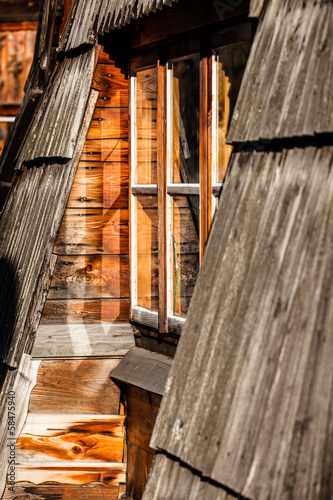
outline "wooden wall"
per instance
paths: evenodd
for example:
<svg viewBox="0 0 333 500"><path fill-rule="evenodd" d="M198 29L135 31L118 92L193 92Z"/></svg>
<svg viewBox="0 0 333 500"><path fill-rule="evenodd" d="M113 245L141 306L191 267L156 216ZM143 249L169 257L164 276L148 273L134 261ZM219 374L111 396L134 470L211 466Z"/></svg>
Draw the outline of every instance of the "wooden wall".
<svg viewBox="0 0 333 500"><path fill-rule="evenodd" d="M128 82L125 77L102 50L97 66L93 85L100 93L96 108L55 247L54 254L58 257L55 271L43 313L42 324L113 322L129 321L129 240L128 217Z"/></svg>

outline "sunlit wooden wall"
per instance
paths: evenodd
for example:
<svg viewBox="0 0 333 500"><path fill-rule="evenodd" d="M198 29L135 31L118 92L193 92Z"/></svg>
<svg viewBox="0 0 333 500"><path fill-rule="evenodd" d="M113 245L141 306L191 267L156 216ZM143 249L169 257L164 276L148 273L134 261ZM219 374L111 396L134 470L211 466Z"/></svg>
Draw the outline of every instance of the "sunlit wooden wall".
<svg viewBox="0 0 333 500"><path fill-rule="evenodd" d="M87 138L54 251L58 258L55 271L42 317L42 324L58 324L108 322L121 322L128 321L129 313L129 249L128 214L128 82L125 77L104 52L101 52L97 67L93 85L100 93L95 112Z"/></svg>

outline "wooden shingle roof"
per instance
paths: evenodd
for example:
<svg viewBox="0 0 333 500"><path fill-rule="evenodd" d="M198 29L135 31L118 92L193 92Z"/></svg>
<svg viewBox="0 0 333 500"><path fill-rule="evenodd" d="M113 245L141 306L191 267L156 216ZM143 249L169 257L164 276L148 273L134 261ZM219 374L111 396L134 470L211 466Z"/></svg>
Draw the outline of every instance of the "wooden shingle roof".
<svg viewBox="0 0 333 500"><path fill-rule="evenodd" d="M307 136L313 136L323 133L333 133L333 95L332 86L333 64L333 36L332 32L333 16L333 4L324 0L315 1L309 0L289 0L281 3L274 1L267 2L265 13L257 31L228 134L228 141L233 143Z"/></svg>
<svg viewBox="0 0 333 500"><path fill-rule="evenodd" d="M151 443L165 458L156 458L143 500L163 499L172 479L172 469L187 468L187 474L215 485L217 491L206 498L223 498L228 489L234 497L260 500L288 498L327 499L333 496L332 468L333 458L332 408L333 380L333 294L331 285L333 274L333 139L331 72L333 68L332 2L290 0L282 3L273 1L252 2L250 11L261 15L228 137L237 146L232 156L229 171L185 324L170 374ZM189 478L179 499L195 498Z"/></svg>
<svg viewBox="0 0 333 500"><path fill-rule="evenodd" d="M58 48L59 52L73 50L82 45L87 44L94 44L98 34L104 34L112 29L118 28L127 24L133 20L161 9L165 6L170 6L179 0L74 0L71 12Z"/></svg>

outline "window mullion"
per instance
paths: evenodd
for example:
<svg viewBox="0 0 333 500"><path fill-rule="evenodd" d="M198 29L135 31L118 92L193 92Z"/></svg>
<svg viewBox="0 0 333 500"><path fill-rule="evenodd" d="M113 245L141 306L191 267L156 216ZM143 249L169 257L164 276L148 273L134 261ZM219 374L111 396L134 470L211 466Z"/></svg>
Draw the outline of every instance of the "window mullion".
<svg viewBox="0 0 333 500"><path fill-rule="evenodd" d="M158 96L157 100L158 104L157 109L157 170L158 192L158 244L159 266L159 307L158 324L159 334L164 334L167 330L167 257L166 226L167 222L166 217L166 207L167 203L166 184L167 169L166 165L167 161L166 146L166 65L158 59Z"/></svg>

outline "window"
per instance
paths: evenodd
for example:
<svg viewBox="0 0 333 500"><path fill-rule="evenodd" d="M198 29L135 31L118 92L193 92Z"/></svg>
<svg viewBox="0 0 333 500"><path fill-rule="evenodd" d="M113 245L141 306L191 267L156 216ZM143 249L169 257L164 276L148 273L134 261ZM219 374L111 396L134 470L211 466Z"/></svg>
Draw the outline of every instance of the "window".
<svg viewBox="0 0 333 500"><path fill-rule="evenodd" d="M130 95L131 219L131 308L133 321L156 329L161 333L180 333L191 298L232 149L226 142L227 129L236 100L250 48L251 26L247 25L234 29L187 40L181 45L164 46L147 55L134 57L131 61Z"/></svg>

